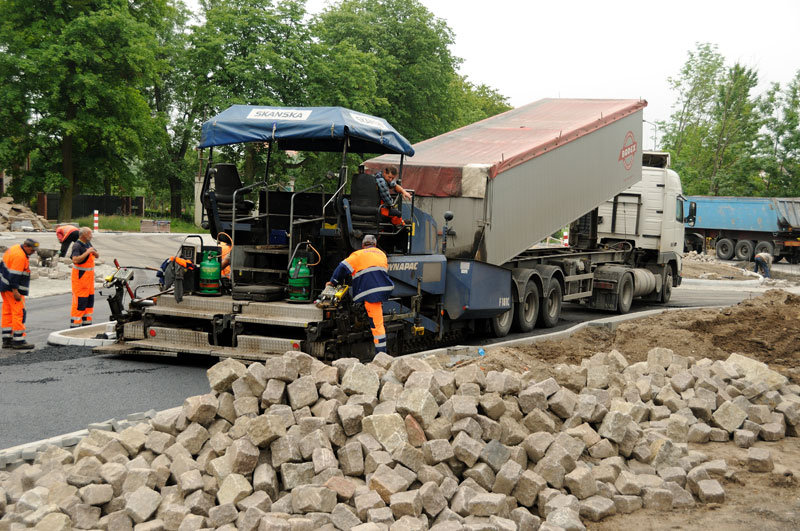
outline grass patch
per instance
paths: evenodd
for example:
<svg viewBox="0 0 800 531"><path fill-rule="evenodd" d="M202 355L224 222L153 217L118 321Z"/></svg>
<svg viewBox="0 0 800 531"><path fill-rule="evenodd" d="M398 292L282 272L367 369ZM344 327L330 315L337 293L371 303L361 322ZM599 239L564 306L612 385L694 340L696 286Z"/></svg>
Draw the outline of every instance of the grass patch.
<svg viewBox="0 0 800 531"><path fill-rule="evenodd" d="M99 230L129 232L140 232L140 221L143 219L154 219L152 218L143 218L136 216L102 215L99 218ZM201 229L192 223L180 218L156 218L160 220L169 219L170 223L170 232L175 233L196 233ZM93 216L87 216L71 220L81 226L93 227Z"/></svg>

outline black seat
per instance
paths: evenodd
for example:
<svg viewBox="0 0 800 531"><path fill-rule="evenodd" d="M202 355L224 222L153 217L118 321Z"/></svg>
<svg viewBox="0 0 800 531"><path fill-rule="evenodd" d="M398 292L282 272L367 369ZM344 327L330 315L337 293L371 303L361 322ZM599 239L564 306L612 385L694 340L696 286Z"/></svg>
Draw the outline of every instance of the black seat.
<svg viewBox="0 0 800 531"><path fill-rule="evenodd" d="M351 185L351 191L350 204L353 221L368 221L373 222L380 221L380 197L375 180L375 176L361 173L354 175Z"/></svg>
<svg viewBox="0 0 800 531"><path fill-rule="evenodd" d="M214 179L216 200L220 203L229 205L233 203L233 195L236 190L243 187L236 165L231 163L219 163L214 165L215 174ZM237 208L246 208L253 209L254 203L245 199L243 194L237 195Z"/></svg>

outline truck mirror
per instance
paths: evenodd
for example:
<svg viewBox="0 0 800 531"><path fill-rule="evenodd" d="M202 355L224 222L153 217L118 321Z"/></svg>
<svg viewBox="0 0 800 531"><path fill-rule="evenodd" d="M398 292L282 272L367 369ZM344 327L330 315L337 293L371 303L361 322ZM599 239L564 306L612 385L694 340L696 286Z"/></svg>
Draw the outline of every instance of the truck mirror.
<svg viewBox="0 0 800 531"><path fill-rule="evenodd" d="M685 220L690 226L694 226L696 219L696 212L697 206L696 202L690 202L689 207L689 211L688 215Z"/></svg>

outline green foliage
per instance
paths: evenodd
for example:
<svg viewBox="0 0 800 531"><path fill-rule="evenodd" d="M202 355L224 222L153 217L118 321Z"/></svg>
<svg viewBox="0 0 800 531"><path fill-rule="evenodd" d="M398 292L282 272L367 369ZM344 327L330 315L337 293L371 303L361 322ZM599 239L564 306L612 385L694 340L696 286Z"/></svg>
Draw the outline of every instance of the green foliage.
<svg viewBox="0 0 800 531"><path fill-rule="evenodd" d="M153 31L144 20L155 13L164 1L128 2L120 0L104 0L91 3L31 2L24 0L5 0L0 3L0 45L6 52L0 71L5 86L15 85L14 90L0 94L0 115L12 132L0 149L0 162L17 175L27 154L37 150L42 164L36 168L36 175L41 181L57 171L63 175L58 187L64 198L70 198L74 190L90 191L110 191L112 186L128 184L132 178L128 163L142 151L141 139L147 137L152 128L149 106L139 91L140 85L154 79L157 69L153 52ZM68 215L71 201L64 201L65 209L62 214Z"/></svg>
<svg viewBox="0 0 800 531"><path fill-rule="evenodd" d="M800 70L784 89L777 83L772 85L761 102L761 112L765 120L765 126L758 138L757 162L761 171L760 179L763 189L763 195L796 197L800 196Z"/></svg>
<svg viewBox="0 0 800 531"><path fill-rule="evenodd" d="M678 94L670 120L660 124L664 132L663 147L672 153L674 169L681 175L685 193L717 195L755 195L764 191L759 177L759 167L754 161L759 130L764 122L760 110L763 106L760 97L752 94L758 82L757 72L738 63L725 67L724 59L712 44L699 44L696 51L690 51L686 62L676 78L669 78L670 85Z"/></svg>
<svg viewBox="0 0 800 531"><path fill-rule="evenodd" d="M199 229L194 224L181 218L158 217L154 218L144 218L137 216L103 215L99 217L99 226L100 230L107 231L140 232L140 228L142 219L147 219L170 220L170 232L175 233L195 233ZM85 216L71 221L86 227L93 227L93 216Z"/></svg>

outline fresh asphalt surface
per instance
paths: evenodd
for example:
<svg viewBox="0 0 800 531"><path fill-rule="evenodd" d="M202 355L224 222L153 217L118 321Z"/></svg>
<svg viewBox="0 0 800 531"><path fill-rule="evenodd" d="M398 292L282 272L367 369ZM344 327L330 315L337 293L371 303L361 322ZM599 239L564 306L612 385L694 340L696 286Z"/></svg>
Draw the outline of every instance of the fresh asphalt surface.
<svg viewBox="0 0 800 531"><path fill-rule="evenodd" d="M6 350L0 351L0 449L47 438L86 428L89 423L102 421L112 418L123 419L129 414L154 409L159 410L181 405L186 397L209 392L206 369L216 362L216 358L182 359L151 357L94 356L87 347L57 347L43 346L50 331L63 329L68 321L69 294L30 300L28 304L30 340L38 343L36 350L22 353ZM700 289L694 286L683 286L674 290L669 307L675 308L735 304L752 296L751 292L740 289ZM565 305L558 327L550 329L536 329L531 336L570 328L579 322L615 315L607 312L587 311L576 305ZM109 315L105 297L96 297L95 322L102 322ZM631 312L663 308L663 306L635 302ZM515 339L523 334L512 334L501 340Z"/></svg>

